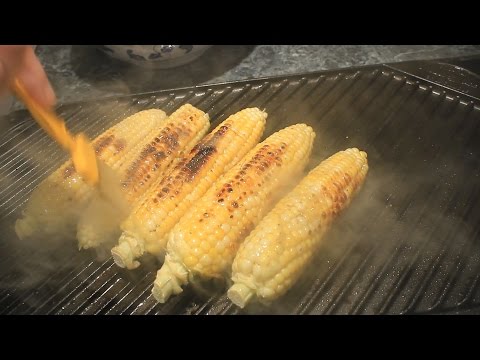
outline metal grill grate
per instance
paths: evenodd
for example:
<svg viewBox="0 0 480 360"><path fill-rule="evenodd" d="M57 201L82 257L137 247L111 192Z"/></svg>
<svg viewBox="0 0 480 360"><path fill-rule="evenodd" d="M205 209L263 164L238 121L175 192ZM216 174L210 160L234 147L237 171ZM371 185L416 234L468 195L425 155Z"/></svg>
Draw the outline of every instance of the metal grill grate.
<svg viewBox="0 0 480 360"><path fill-rule="evenodd" d="M367 150L371 169L364 188L350 208L337 222L306 273L289 293L270 307L254 304L241 311L231 304L222 291L211 297L202 296L189 288L163 305L157 304L149 293L158 265L153 258L147 258L144 266L134 271L119 270L110 258L100 263L90 252L78 252L75 243L66 243L48 252L23 246L15 237L12 226L22 206L35 186L65 159L64 155L23 111L9 117L10 127L0 139L0 214L3 237L0 243L0 314L184 314L293 313L297 314L418 313L480 312L480 193L479 105L475 99L424 81L386 66L347 70L176 90L62 106L59 111L73 131L83 130L93 137L122 118L141 109L159 107L169 113L187 101L209 113L215 125L227 116L247 106L264 107L269 114L265 136L290 124L305 122L313 127L317 136L311 167L334 152L355 146Z"/></svg>

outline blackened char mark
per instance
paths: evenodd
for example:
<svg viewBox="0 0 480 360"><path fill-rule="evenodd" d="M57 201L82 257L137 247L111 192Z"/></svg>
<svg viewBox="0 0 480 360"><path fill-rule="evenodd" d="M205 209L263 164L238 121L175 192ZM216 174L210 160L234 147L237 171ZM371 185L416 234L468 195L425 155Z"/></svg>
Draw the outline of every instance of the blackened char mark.
<svg viewBox="0 0 480 360"><path fill-rule="evenodd" d="M216 152L216 148L212 146L208 146L200 149L196 154L185 166L188 175L187 177L187 181L192 181L200 170L208 161L211 156Z"/></svg>
<svg viewBox="0 0 480 360"><path fill-rule="evenodd" d="M241 206L247 194L247 189L250 189L250 194L252 194L255 181L258 187L262 186L269 176L268 171L272 169L274 165L281 166L282 162L282 155L287 145L283 143L278 144L266 144L260 147L249 161L243 164L238 171L230 180L225 183L216 195L220 199L216 200L221 204L226 203L228 212L232 213L231 218L234 212Z"/></svg>
<svg viewBox="0 0 480 360"><path fill-rule="evenodd" d="M125 139L116 139L113 143L113 145L115 149L115 154L117 154L124 150L126 147L127 143Z"/></svg>
<svg viewBox="0 0 480 360"><path fill-rule="evenodd" d="M150 171L155 172L160 168L160 164L168 157L168 161L173 161L173 157L169 157L173 153L180 147L179 140L179 136L186 137L189 133L180 127L176 127L174 124L170 123L164 128L158 136L154 138L152 142L146 145L136 160L129 168L122 184L125 188L140 176L144 179L140 183L141 187L150 180L147 176ZM134 185L132 190L137 191L136 185Z"/></svg>
<svg viewBox="0 0 480 360"><path fill-rule="evenodd" d="M193 180L200 170L207 163L209 159L216 151L217 144L221 138L223 138L229 129L230 124L228 123L220 127L220 128L195 146L191 152L195 154L191 159L184 167L188 176L187 177L187 181L193 181Z"/></svg>
<svg viewBox="0 0 480 360"><path fill-rule="evenodd" d="M230 126L231 125L227 123L219 128L217 131L208 135L201 141L191 150L190 154L193 154L199 151L200 149L208 147L215 147L218 142L221 138L225 136L226 132L229 130Z"/></svg>
<svg viewBox="0 0 480 360"><path fill-rule="evenodd" d="M217 131L208 135L193 148L189 154L188 158L181 161L176 166L173 172L168 176L161 180L160 185L164 188L155 195L160 199L166 198L168 192L162 191L164 189L178 189L181 187L184 182L192 182L209 161L213 154L217 152L217 142L223 137L229 129L229 124L221 126ZM175 197L171 193L170 191L170 197ZM177 193L180 191L176 190L173 193Z"/></svg>
<svg viewBox="0 0 480 360"><path fill-rule="evenodd" d="M138 172L142 170L142 165L146 163L151 156L153 155L154 158L159 160L165 157L164 151L157 152L155 146L148 144L144 148L137 159L134 162L128 169L126 175L125 179L122 183L122 187L127 187L135 177ZM153 166L155 170L158 168L157 162L154 162ZM147 173L146 169L143 169L145 173Z"/></svg>
<svg viewBox="0 0 480 360"><path fill-rule="evenodd" d="M172 149L176 149L177 148L179 144L178 143L177 135L170 134L166 134L159 140L161 140L160 142L165 144L168 148Z"/></svg>
<svg viewBox="0 0 480 360"><path fill-rule="evenodd" d="M112 134L109 134L111 135L101 137L101 138L96 141L94 145L95 151L96 154L99 155L110 145L114 142L115 138L116 137Z"/></svg>

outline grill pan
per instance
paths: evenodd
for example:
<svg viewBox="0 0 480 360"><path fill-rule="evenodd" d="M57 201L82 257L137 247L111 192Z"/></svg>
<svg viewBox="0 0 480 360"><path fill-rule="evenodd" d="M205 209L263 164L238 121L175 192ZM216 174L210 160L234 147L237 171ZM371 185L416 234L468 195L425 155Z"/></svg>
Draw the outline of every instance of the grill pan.
<svg viewBox="0 0 480 360"><path fill-rule="evenodd" d="M35 186L66 159L66 155L43 133L25 111L17 111L3 120L0 141L0 314L417 314L480 313L480 105L479 78L456 64L436 61L371 66L291 76L209 85L63 105L57 109L73 132L84 131L92 138L121 119L141 109L157 107L169 113L187 102L207 112L212 120L212 128L229 115L245 107L258 106L269 113L264 138L276 130L298 122L304 122L312 126L317 134L310 168L335 152L351 147L358 147L368 152L370 171L363 189L325 238L322 247L305 274L285 296L271 305L252 304L242 310L231 304L221 287L211 294L199 293L188 287L165 304L157 304L149 293L159 265L153 257L146 257L143 266L133 271L118 269L110 258L98 261L93 252L77 250L77 244L72 241L54 245L21 243L14 234L13 224Z"/></svg>

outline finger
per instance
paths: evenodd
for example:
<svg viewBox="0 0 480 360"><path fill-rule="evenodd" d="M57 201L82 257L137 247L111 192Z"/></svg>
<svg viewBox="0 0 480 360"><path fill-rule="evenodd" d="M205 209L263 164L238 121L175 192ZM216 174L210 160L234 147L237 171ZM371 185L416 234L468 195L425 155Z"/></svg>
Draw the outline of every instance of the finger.
<svg viewBox="0 0 480 360"><path fill-rule="evenodd" d="M15 73L17 69L21 66L26 50L31 47L24 45L0 45L0 58L3 64L6 74Z"/></svg>
<svg viewBox="0 0 480 360"><path fill-rule="evenodd" d="M56 101L55 94L43 67L34 52L32 48L28 48L24 54L22 65L18 70L17 75L31 95L43 106L50 107L54 105Z"/></svg>
<svg viewBox="0 0 480 360"><path fill-rule="evenodd" d="M4 95L8 90L8 85L10 82L11 78L20 66L22 62L24 52L26 47L23 45L0 45L0 95Z"/></svg>

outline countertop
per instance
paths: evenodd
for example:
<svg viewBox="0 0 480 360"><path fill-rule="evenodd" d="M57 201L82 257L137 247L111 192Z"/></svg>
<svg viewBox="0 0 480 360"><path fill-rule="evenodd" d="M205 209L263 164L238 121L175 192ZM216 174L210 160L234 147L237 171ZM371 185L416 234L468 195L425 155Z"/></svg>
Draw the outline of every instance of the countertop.
<svg viewBox="0 0 480 360"><path fill-rule="evenodd" d="M215 45L193 63L167 70L149 70L112 59L98 50L93 46L37 45L36 52L44 66L55 90L60 104L109 96L152 91L180 87L261 77L290 74L381 63L388 63L412 60L445 58L480 54L480 45L453 45L416 46L400 45L384 46L362 45L259 45L255 46L241 45ZM21 109L22 105L15 101L12 110Z"/></svg>

